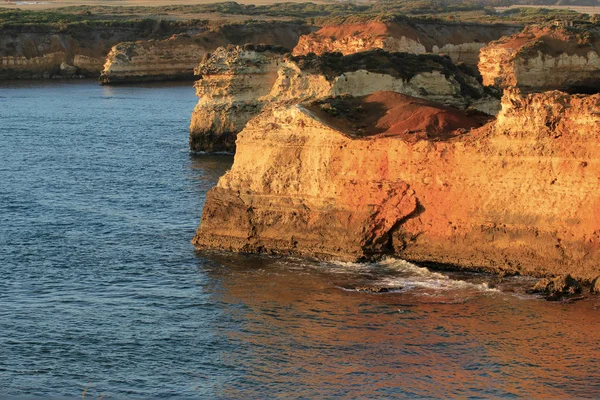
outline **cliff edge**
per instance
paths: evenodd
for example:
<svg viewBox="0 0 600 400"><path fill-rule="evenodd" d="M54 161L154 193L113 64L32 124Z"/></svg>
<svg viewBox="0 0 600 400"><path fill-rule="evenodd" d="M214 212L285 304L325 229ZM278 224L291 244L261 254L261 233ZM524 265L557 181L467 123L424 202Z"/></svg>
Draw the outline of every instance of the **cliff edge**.
<svg viewBox="0 0 600 400"><path fill-rule="evenodd" d="M248 121L266 108L274 107L280 104L295 104L305 101L341 95L364 96L376 91L389 90L436 102L461 109L476 109L493 115L499 110L499 99L494 92L484 88L475 72L467 67L454 65L449 58L435 55L418 55L407 53L391 53L378 49L344 56L340 53L327 53L320 55L293 56L267 46L231 47L219 49L197 67L196 72L200 77L195 86L199 100L192 116L190 130L190 146L192 150L211 151L235 151L235 140L238 132L242 130Z"/></svg>
<svg viewBox="0 0 600 400"><path fill-rule="evenodd" d="M294 55L306 55L310 53L321 54L341 51L344 55L376 49L380 49L390 52L406 52L416 54L432 54L447 55L456 63L464 63L476 67L480 49L490 42L506 35L510 35L521 30L523 26L496 24L487 24L428 22L416 20L404 17L398 17L388 20L374 20L362 23L344 23L337 25L326 25L317 31L301 37L293 52Z"/></svg>
<svg viewBox="0 0 600 400"><path fill-rule="evenodd" d="M201 224L193 242L199 248L287 254L358 261L390 253L410 261L425 261L486 270L539 276L570 274L585 281L599 275L600 223L597 210L600 205L600 169L600 95L571 95L558 91L536 94L522 94L518 89L506 90L498 118L485 124L485 116L451 109L394 92L379 92L359 99L337 98L298 105L280 105L253 118L238 136L238 150L232 167L208 194ZM348 113L357 115L355 123L345 117Z"/></svg>

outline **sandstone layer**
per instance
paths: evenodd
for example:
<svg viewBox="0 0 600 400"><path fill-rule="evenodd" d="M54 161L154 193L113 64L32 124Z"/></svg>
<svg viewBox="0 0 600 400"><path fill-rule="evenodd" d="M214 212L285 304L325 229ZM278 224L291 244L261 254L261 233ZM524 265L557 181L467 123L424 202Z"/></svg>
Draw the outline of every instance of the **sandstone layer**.
<svg viewBox="0 0 600 400"><path fill-rule="evenodd" d="M199 64L194 73L200 78L194 85L199 100L192 114L190 129L190 149L202 151L234 151L237 133L244 127L248 120L260 112L267 100L270 90L277 78L278 66L286 49L281 47L247 45L222 47L216 50L210 57Z"/></svg>
<svg viewBox="0 0 600 400"><path fill-rule="evenodd" d="M198 61L210 50L201 39L194 39L187 35L178 35L162 41L155 40L132 42L124 42L112 47L106 58L99 81L104 84L111 84L127 82L141 82L167 80L192 80L194 76L194 68Z"/></svg>
<svg viewBox="0 0 600 400"><path fill-rule="evenodd" d="M86 41L79 40L76 35L65 32L34 32L27 32L27 26L21 31L5 29L0 36L0 79L38 79L56 77L65 77L69 78L73 76L97 77L102 69L106 52L114 42L122 40L129 37L129 32L116 30L112 32L99 31L92 33ZM61 69L61 63L75 68L65 73L65 68Z"/></svg>
<svg viewBox="0 0 600 400"><path fill-rule="evenodd" d="M525 91L561 90L570 92L593 93L600 91L600 32L591 28L586 30L559 26L541 27L527 27L523 32L492 42L480 52L479 68L484 84L500 87L518 87Z"/></svg>
<svg viewBox="0 0 600 400"><path fill-rule="evenodd" d="M346 104L344 113L331 101L275 107L252 119L238 136L238 147L233 166L208 194L200 227L193 241L198 248L287 254L358 261L390 253L410 261L450 264L461 267L540 276L569 274L578 279L589 280L600 274L600 218L597 210L600 206L600 95L571 95L556 91L539 94L522 94L517 90L506 90L498 119L476 129L480 117L430 104L419 104L419 122L408 120L410 114L400 115L402 109L423 101L384 91ZM370 130L360 130L361 110L368 110ZM355 125L340 126L348 112L359 114Z"/></svg>
<svg viewBox="0 0 600 400"><path fill-rule="evenodd" d="M235 151L235 140L237 132L241 131L249 120L260 113L263 108L340 95L363 96L377 91L388 90L406 94L462 109L473 108L494 115L499 108L499 99L484 88L470 68L460 68L453 64L449 58L432 55L417 55L406 53L389 53L379 49L345 56L340 53L328 53L320 55L292 56L266 49L246 49L239 47L218 49L210 58L202 62L195 71L202 77L195 84L199 101L193 113L190 128L190 146L193 150L210 151Z"/></svg>
<svg viewBox="0 0 600 400"><path fill-rule="evenodd" d="M479 50L489 42L518 31L523 27L510 25L492 24L482 24L427 22L420 22L404 18L397 18L389 21L374 21L356 24L350 23L332 26L325 26L316 32L301 37L297 45L294 49L294 55L305 55L311 53L320 54L328 52L340 52L348 54L379 48L391 52L407 52L417 54L429 53L447 55L456 63L462 62L473 66L477 66Z"/></svg>
<svg viewBox="0 0 600 400"><path fill-rule="evenodd" d="M167 80L194 80L194 70L198 62L220 47L230 44L258 44L277 45L289 49L293 48L302 34L312 30L307 25L290 22L247 22L236 24L229 24L222 26L211 27L208 31L192 36L184 34L174 36L165 40L151 40L121 43L113 47L107 56L103 71L100 78L101 83L107 84Z"/></svg>
<svg viewBox="0 0 600 400"><path fill-rule="evenodd" d="M76 23L63 27L44 24L30 24L0 28L0 79L40 79L44 78L97 77L106 68L106 81L132 81L180 78L184 76L193 80L193 69L205 52L230 43L238 44L255 43L277 44L292 49L301 35L309 33L313 28L302 23L275 21L246 21L242 23L228 23L204 21L161 21L142 20L131 22L127 21L104 24L100 22ZM175 33L178 37L167 41Z"/></svg>

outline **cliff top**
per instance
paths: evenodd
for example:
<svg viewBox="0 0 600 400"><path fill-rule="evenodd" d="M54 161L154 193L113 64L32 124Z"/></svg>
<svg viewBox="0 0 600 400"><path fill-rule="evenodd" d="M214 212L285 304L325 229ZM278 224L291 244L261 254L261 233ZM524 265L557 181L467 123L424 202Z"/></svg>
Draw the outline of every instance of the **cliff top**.
<svg viewBox="0 0 600 400"><path fill-rule="evenodd" d="M569 54L586 55L590 49L596 49L600 44L600 28L596 26L574 27L567 27L559 25L534 25L526 27L522 32L510 36L507 36L493 42L488 46L492 47L501 48L514 50L521 54L537 54L538 51L552 55L563 53Z"/></svg>
<svg viewBox="0 0 600 400"><path fill-rule="evenodd" d="M466 112L448 107L425 100L389 91L380 91L369 95L360 97L341 96L318 100L303 105L306 110L328 125L353 138L361 138L374 136L383 137L396 137L407 141L428 140L436 141L449 139L473 128L480 127L489 121L492 117L476 112Z"/></svg>

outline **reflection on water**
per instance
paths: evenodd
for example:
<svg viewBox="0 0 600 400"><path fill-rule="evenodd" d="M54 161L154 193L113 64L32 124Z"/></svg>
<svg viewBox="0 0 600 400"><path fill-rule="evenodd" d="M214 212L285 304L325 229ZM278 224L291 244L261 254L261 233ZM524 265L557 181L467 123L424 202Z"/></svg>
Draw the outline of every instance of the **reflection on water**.
<svg viewBox="0 0 600 400"><path fill-rule="evenodd" d="M224 397L241 397L250 393L259 396L264 391L304 397L348 395L360 398L391 395L429 397L457 396L594 397L600 394L599 298L591 298L573 305L551 303L522 294L526 286L507 282L522 293L507 293L487 290L479 283L459 285L452 289L431 290L418 286L392 293L374 294L341 289L380 280L411 282L405 271L370 271L367 267L340 271L339 265L294 260L212 254L213 263L199 265L200 271L209 275L213 284L211 297L231 313L229 317L237 322L235 329L225 332L218 330L218 335L226 335L238 343L236 352L228 354L231 363L244 371L243 377L222 389ZM482 281L482 276L473 275L474 282Z"/></svg>

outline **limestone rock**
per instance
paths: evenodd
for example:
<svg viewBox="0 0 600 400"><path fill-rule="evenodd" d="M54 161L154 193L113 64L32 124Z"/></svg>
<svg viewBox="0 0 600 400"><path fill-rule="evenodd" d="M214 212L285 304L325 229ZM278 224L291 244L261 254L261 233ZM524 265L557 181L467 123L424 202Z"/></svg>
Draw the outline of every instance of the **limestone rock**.
<svg viewBox="0 0 600 400"><path fill-rule="evenodd" d="M60 72L62 76L70 77L78 73L78 68L64 62L60 64Z"/></svg>
<svg viewBox="0 0 600 400"><path fill-rule="evenodd" d="M600 90L600 54L598 50L600 43L600 31L594 28L586 30L556 26L544 27L532 26L526 28L523 32L494 41L480 51L479 69L485 84L503 88L518 87L525 91L561 90L571 92L592 93Z"/></svg>
<svg viewBox="0 0 600 400"><path fill-rule="evenodd" d="M192 80L194 76L193 70L198 61L213 48L206 46L205 42L200 39L191 37L187 35L178 35L162 41L148 41L124 42L112 47L106 59L103 70L99 79L102 84L112 84L122 82L144 82L156 80Z"/></svg>
<svg viewBox="0 0 600 400"><path fill-rule="evenodd" d="M252 117L257 116L265 106L273 107L279 104L295 104L303 101L347 94L355 96L367 95L376 91L389 90L429 100L462 109L473 108L494 115L499 108L499 99L481 85L473 71L468 68L455 66L449 58L432 55L417 55L405 53L389 53L379 49L345 56L340 53L328 53L320 55L292 56L268 49L244 49L240 47L219 48L209 59L202 62L195 71L202 77L196 83L197 94L200 99L193 113L190 130L190 145L193 150L214 151L234 151L236 135Z"/></svg>
<svg viewBox="0 0 600 400"><path fill-rule="evenodd" d="M419 100L378 93L360 100L366 113L353 122L356 126L340 126L335 115L339 108L331 112L314 102L300 106L281 104L254 117L238 136L237 151L233 166L208 194L200 226L194 240L196 247L255 252L264 251L343 260L357 260L388 254L416 262L426 261L510 273L553 276L569 274L576 279L590 280L599 275L600 225L597 210L600 204L600 95L570 95L559 92L525 95L516 90L506 91L498 118L477 129L477 121L467 124L469 114L430 104L418 120L430 121L419 126L399 111ZM359 126L362 118L372 130Z"/></svg>
<svg viewBox="0 0 600 400"><path fill-rule="evenodd" d="M316 32L301 37L293 52L294 55L306 55L310 53L320 54L334 52L349 54L376 49L382 49L389 52L406 52L416 54L423 54L427 53L447 55L456 63L463 62L473 66L477 66L479 50L491 41L516 32L523 27L517 26L494 24L470 24L466 23L456 24L436 22L429 23L410 19L405 17L397 17L390 20L374 20L364 23L345 23L338 25L326 25Z"/></svg>
<svg viewBox="0 0 600 400"><path fill-rule="evenodd" d="M195 72L200 78L194 85L199 100L192 114L190 129L190 146L191 150L210 151L234 151L237 133L244 127L248 120L259 113L268 99L271 88L276 81L278 68L286 49L276 46L261 46L248 45L244 46L228 46L217 49L212 55L197 66Z"/></svg>

